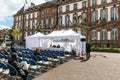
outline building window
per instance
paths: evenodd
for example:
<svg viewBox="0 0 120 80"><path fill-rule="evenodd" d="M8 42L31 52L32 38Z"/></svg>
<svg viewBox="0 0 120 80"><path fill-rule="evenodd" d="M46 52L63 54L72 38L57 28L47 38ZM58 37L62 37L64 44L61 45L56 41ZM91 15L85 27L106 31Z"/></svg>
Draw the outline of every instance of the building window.
<svg viewBox="0 0 120 80"><path fill-rule="evenodd" d="M61 25L62 27L62 16L60 16L58 21L60 22L58 23L60 27Z"/></svg>
<svg viewBox="0 0 120 80"><path fill-rule="evenodd" d="M69 5L66 6L66 11L69 11Z"/></svg>
<svg viewBox="0 0 120 80"><path fill-rule="evenodd" d="M105 13L107 13L105 8L101 10L101 19L102 21L106 21L107 19L107 14Z"/></svg>
<svg viewBox="0 0 120 80"><path fill-rule="evenodd" d="M49 14L49 9L46 9L46 14Z"/></svg>
<svg viewBox="0 0 120 80"><path fill-rule="evenodd" d="M28 23L28 27L30 27L30 20Z"/></svg>
<svg viewBox="0 0 120 80"><path fill-rule="evenodd" d="M29 14L26 14L26 18L27 20L29 16L27 15Z"/></svg>
<svg viewBox="0 0 120 80"><path fill-rule="evenodd" d="M75 13L73 15L73 24L77 24L78 15L79 14Z"/></svg>
<svg viewBox="0 0 120 80"><path fill-rule="evenodd" d="M96 22L96 18L97 14L96 15L96 11L95 9L92 13L92 22L95 23Z"/></svg>
<svg viewBox="0 0 120 80"><path fill-rule="evenodd" d="M28 27L28 21L26 21L26 27Z"/></svg>
<svg viewBox="0 0 120 80"><path fill-rule="evenodd" d="M36 26L37 24L37 20L34 20L35 24Z"/></svg>
<svg viewBox="0 0 120 80"><path fill-rule="evenodd" d="M114 7L111 8L111 20L114 21L118 20L118 8L114 6Z"/></svg>
<svg viewBox="0 0 120 80"><path fill-rule="evenodd" d="M118 29L113 29L112 32L112 40L118 40Z"/></svg>
<svg viewBox="0 0 120 80"><path fill-rule="evenodd" d="M28 36L28 32L25 32L24 37L24 39Z"/></svg>
<svg viewBox="0 0 120 80"><path fill-rule="evenodd" d="M54 10L54 8L51 8L52 13L56 12Z"/></svg>
<svg viewBox="0 0 120 80"><path fill-rule="evenodd" d="M59 12L62 12L62 7L59 7Z"/></svg>
<svg viewBox="0 0 120 80"><path fill-rule="evenodd" d="M82 15L82 20L81 24L85 24L87 20L87 13L85 11Z"/></svg>
<svg viewBox="0 0 120 80"><path fill-rule="evenodd" d="M19 16L19 22L21 20L21 16Z"/></svg>
<svg viewBox="0 0 120 80"><path fill-rule="evenodd" d="M101 33L101 40L107 40L107 31L106 30L102 30Z"/></svg>
<svg viewBox="0 0 120 80"><path fill-rule="evenodd" d="M106 0L102 0L102 3L106 3Z"/></svg>
<svg viewBox="0 0 120 80"><path fill-rule="evenodd" d="M34 26L36 30L37 24L37 20L34 20Z"/></svg>
<svg viewBox="0 0 120 80"><path fill-rule="evenodd" d="M48 17L46 20L45 28L48 28Z"/></svg>
<svg viewBox="0 0 120 80"><path fill-rule="evenodd" d="M15 23L15 28L17 28L17 23Z"/></svg>
<svg viewBox="0 0 120 80"><path fill-rule="evenodd" d="M97 2L96 0L92 0L92 6L94 6L98 3Z"/></svg>
<svg viewBox="0 0 120 80"><path fill-rule="evenodd" d="M20 29L21 27L21 23L19 22L18 28Z"/></svg>
<svg viewBox="0 0 120 80"><path fill-rule="evenodd" d="M54 25L54 18L51 18L51 27L55 26Z"/></svg>
<svg viewBox="0 0 120 80"><path fill-rule="evenodd" d="M35 23L33 19L32 26L35 26Z"/></svg>
<svg viewBox="0 0 120 80"><path fill-rule="evenodd" d="M35 12L35 18L37 18L37 12Z"/></svg>
<svg viewBox="0 0 120 80"><path fill-rule="evenodd" d="M37 18L39 16L39 12L37 12Z"/></svg>
<svg viewBox="0 0 120 80"><path fill-rule="evenodd" d="M87 4L86 6L87 1L83 1L85 2L82 2L82 8L86 8Z"/></svg>
<svg viewBox="0 0 120 80"><path fill-rule="evenodd" d="M32 35L32 32L29 32L29 35Z"/></svg>
<svg viewBox="0 0 120 80"><path fill-rule="evenodd" d="M29 20L30 18L30 13L29 15Z"/></svg>
<svg viewBox="0 0 120 80"><path fill-rule="evenodd" d="M33 18L33 14L31 12L31 18Z"/></svg>
<svg viewBox="0 0 120 80"><path fill-rule="evenodd" d="M30 27L32 30L32 25L33 21L31 19L30 23Z"/></svg>
<svg viewBox="0 0 120 80"><path fill-rule="evenodd" d="M75 3L74 6L74 10L78 9L77 8L77 3Z"/></svg>
<svg viewBox="0 0 120 80"><path fill-rule="evenodd" d="M44 11L41 11L41 15L44 15Z"/></svg>
<svg viewBox="0 0 120 80"><path fill-rule="evenodd" d="M16 17L16 21L18 21L18 17Z"/></svg>
<svg viewBox="0 0 120 80"><path fill-rule="evenodd" d="M96 30L92 30L92 34L91 32L92 36L92 40L96 40L97 38L97 34Z"/></svg>
<svg viewBox="0 0 120 80"><path fill-rule="evenodd" d="M35 18L35 14L33 13L32 17L33 15L33 18Z"/></svg>
<svg viewBox="0 0 120 80"><path fill-rule="evenodd" d="M70 19L69 15L66 15L65 18L65 25L68 26L69 26L69 19L70 21L69 17Z"/></svg>
<svg viewBox="0 0 120 80"><path fill-rule="evenodd" d="M41 27L42 29L44 25L44 20L41 20L41 25L40 23Z"/></svg>

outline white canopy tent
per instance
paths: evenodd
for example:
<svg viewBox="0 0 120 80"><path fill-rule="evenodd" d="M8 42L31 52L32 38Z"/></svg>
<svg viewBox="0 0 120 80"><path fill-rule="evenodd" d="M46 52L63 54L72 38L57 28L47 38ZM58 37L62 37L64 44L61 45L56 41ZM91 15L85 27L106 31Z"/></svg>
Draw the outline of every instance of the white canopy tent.
<svg viewBox="0 0 120 80"><path fill-rule="evenodd" d="M86 49L85 50L86 43L85 41L81 41L81 39L85 39L85 37L81 35L78 33L77 33L71 29L69 30L54 31L53 32L47 35L45 35L41 33L40 32L35 34L31 36L26 37L26 48L33 49L37 48L35 47L39 47L50 48L48 47L52 44L53 45L58 45L58 44L62 47L67 51L71 51L72 49L76 50L77 53L84 53Z"/></svg>
<svg viewBox="0 0 120 80"><path fill-rule="evenodd" d="M27 36L26 39L26 48L33 49L37 47L42 47L42 42L43 44L42 40L43 42L42 38L44 35L45 37L45 35L39 32L30 36Z"/></svg>
<svg viewBox="0 0 120 80"><path fill-rule="evenodd" d="M46 40L47 38L48 44L47 42L48 48L51 44L54 45L58 45L59 44L62 48L63 46L66 51L71 51L72 49L76 50L77 53L81 52L79 53L85 53L86 47L85 49L86 43L85 41L81 41L81 39L85 39L85 36L83 36L78 33L77 33L71 29L69 30L64 30L58 31L54 31L51 33L45 36Z"/></svg>

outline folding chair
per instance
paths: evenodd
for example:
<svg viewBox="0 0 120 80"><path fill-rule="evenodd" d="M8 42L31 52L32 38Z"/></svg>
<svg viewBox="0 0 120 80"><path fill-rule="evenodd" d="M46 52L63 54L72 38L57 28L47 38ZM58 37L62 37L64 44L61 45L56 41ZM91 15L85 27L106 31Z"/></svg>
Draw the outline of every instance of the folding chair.
<svg viewBox="0 0 120 80"><path fill-rule="evenodd" d="M31 71L35 71L33 73L33 75L36 75L37 71L40 71L41 67L42 66L38 65L37 64L34 60L30 59L29 62L30 65L29 68Z"/></svg>
<svg viewBox="0 0 120 80"><path fill-rule="evenodd" d="M51 67L49 66L52 66L52 62L48 60L48 58L44 56L42 56L43 63L43 67L44 65L46 69L47 67L47 69Z"/></svg>
<svg viewBox="0 0 120 80"><path fill-rule="evenodd" d="M9 70L6 64L2 62L0 62L0 67L2 68L1 77L6 78L7 78L11 75L9 75Z"/></svg>
<svg viewBox="0 0 120 80"><path fill-rule="evenodd" d="M8 70L9 68L10 80L11 78L16 80L17 79L22 79L19 75L18 77L18 72L17 71L12 65L8 64L7 63Z"/></svg>

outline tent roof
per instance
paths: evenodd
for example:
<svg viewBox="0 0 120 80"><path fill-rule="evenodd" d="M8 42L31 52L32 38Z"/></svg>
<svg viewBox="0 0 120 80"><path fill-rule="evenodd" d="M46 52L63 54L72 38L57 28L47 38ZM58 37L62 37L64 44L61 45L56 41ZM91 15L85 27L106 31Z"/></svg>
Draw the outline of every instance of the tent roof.
<svg viewBox="0 0 120 80"><path fill-rule="evenodd" d="M71 29L69 30L67 30L62 33L62 35L66 36L71 35L71 36L74 35L81 35L77 33Z"/></svg>
<svg viewBox="0 0 120 80"><path fill-rule="evenodd" d="M45 36L45 35L39 32L30 36L27 36L27 38L39 37L41 37Z"/></svg>
<svg viewBox="0 0 120 80"><path fill-rule="evenodd" d="M48 36L58 36L63 35L61 34L65 31L63 30L59 31L54 31L47 35Z"/></svg>
<svg viewBox="0 0 120 80"><path fill-rule="evenodd" d="M67 36L71 37L69 36L73 37L71 36L75 37L76 35L76 37L79 36L80 38L84 38L86 37L82 35L78 33L77 33L71 29L69 30L64 31L63 35L66 36Z"/></svg>
<svg viewBox="0 0 120 80"><path fill-rule="evenodd" d="M46 38L76 38L81 37L79 38L84 38L86 37L82 35L78 33L77 33L71 29L69 30L64 30L58 31L54 31L47 35Z"/></svg>
<svg viewBox="0 0 120 80"><path fill-rule="evenodd" d="M84 38L86 37L82 35L78 33L77 33L71 29L69 30L64 30L58 31L54 31L47 35L45 35L39 32L30 36L26 37L29 38L36 38L41 37L45 39L46 37L46 39L53 38Z"/></svg>

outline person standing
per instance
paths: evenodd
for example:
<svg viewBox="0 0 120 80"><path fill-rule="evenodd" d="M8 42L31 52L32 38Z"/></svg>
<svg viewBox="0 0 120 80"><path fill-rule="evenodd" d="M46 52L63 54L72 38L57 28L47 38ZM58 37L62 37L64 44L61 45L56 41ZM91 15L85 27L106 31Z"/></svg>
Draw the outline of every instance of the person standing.
<svg viewBox="0 0 120 80"><path fill-rule="evenodd" d="M90 43L86 43L86 58L89 59L90 58L90 54L91 48L89 47L91 47Z"/></svg>

